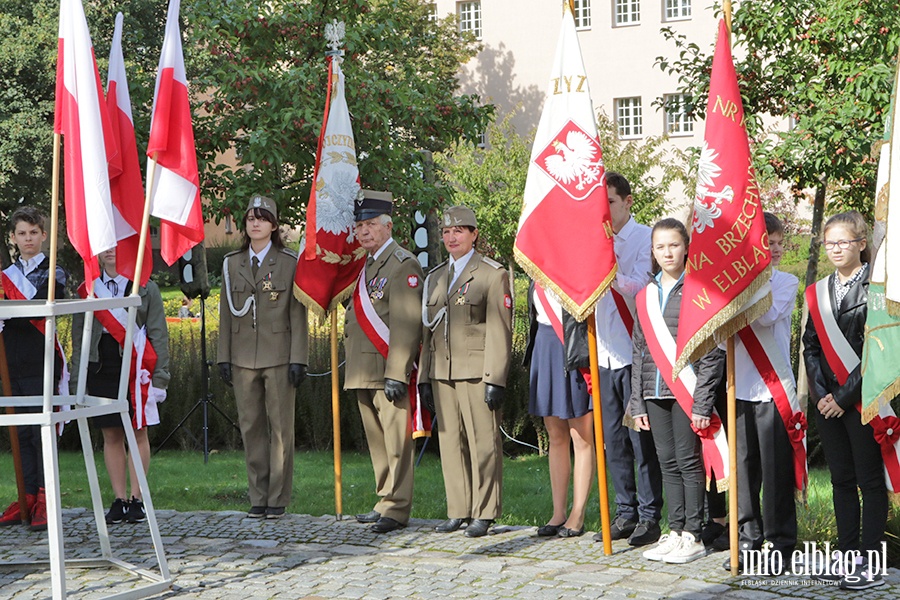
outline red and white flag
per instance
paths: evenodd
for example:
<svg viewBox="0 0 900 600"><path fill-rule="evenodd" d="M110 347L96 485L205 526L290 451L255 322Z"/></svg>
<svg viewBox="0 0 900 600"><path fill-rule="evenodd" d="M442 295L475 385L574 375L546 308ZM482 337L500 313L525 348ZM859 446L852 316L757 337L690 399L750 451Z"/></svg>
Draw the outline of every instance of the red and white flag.
<svg viewBox="0 0 900 600"><path fill-rule="evenodd" d="M314 177L307 210L307 220L304 250L299 257L294 282L294 296L315 313L322 315L331 310L351 294L363 265L366 252L359 245L354 232L354 204L360 190L359 174L353 132L344 91L344 79L340 66L340 59L328 56L329 74L324 121L318 143Z"/></svg>
<svg viewBox="0 0 900 600"><path fill-rule="evenodd" d="M116 240L110 190L108 157L115 157L117 151L103 97L102 87L93 51L92 44L81 0L62 0L60 8L54 132L64 136L65 204L68 238L84 261L85 281L92 281L101 274L96 255L116 245Z"/></svg>
<svg viewBox="0 0 900 600"><path fill-rule="evenodd" d="M735 334L768 310L771 305L771 295L763 290L771 277L771 258L763 213L750 154L749 141L744 122L744 112L730 47L730 35L724 21L720 20L718 37L712 68L704 141L699 162L690 247L688 253L677 339L677 358L674 368L675 376L689 363L699 358L720 342Z"/></svg>
<svg viewBox="0 0 900 600"><path fill-rule="evenodd" d="M584 320L593 310L596 302L612 283L617 269L613 245L613 236L601 149L599 144L594 112L570 3L566 3L545 105L536 134L524 192L524 204L514 247L515 259L532 278L557 295L563 308L578 320Z"/></svg>
<svg viewBox="0 0 900 600"><path fill-rule="evenodd" d="M144 191L136 141L122 46L123 13L117 13L114 34L110 52L106 102L114 137L119 151L115 158L114 168L111 160L110 181L116 237L118 241L116 260L116 271L132 281L136 280L135 274L140 228L143 215ZM145 245L140 281L140 285L146 285L152 270L152 255L149 236Z"/></svg>
<svg viewBox="0 0 900 600"><path fill-rule="evenodd" d="M150 173L152 161L148 162L147 182L152 182L151 195L151 214L160 219L160 253L166 264L171 265L204 238L204 225L201 205L199 175L179 23L180 0L170 0L165 33L155 90L147 155L156 159L155 169Z"/></svg>

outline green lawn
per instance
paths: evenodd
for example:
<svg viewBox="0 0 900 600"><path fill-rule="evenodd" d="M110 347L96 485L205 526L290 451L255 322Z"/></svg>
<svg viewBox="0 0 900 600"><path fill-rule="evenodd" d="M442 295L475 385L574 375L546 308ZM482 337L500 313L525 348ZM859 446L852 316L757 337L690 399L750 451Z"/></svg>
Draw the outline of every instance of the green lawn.
<svg viewBox="0 0 900 600"><path fill-rule="evenodd" d="M243 453L238 451L212 452L208 465L204 465L202 453L165 450L153 457L150 475L154 501L156 508L186 510L244 510L248 508ZM552 515L547 458L535 454L504 460L503 523L519 525L541 525ZM288 512L318 515L335 513L332 452L301 452L296 455L293 500ZM820 469L810 472L809 508L798 510L801 538L821 541L833 537L834 523L828 474ZM342 460L343 484L343 513L348 515L369 511L376 500L369 456L357 453L345 453ZM426 519L446 519L445 495L439 459L434 453L426 453L416 471L416 492L412 517ZM90 500L83 459L81 453L63 452L60 457L62 503L64 507L88 507ZM594 484L585 528L599 530L598 490ZM104 505L108 505L112 498L101 454L95 456L104 497ZM0 484L0 503L15 496L13 477L4 477ZM10 453L0 454L0 472L12 473Z"/></svg>

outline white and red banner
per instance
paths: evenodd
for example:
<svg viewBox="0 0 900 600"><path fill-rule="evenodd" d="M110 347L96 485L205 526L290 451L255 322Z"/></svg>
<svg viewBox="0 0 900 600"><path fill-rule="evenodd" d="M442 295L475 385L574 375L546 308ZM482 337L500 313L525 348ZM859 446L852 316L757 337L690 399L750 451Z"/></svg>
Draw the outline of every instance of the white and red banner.
<svg viewBox="0 0 900 600"><path fill-rule="evenodd" d="M390 337L390 330L386 323L379 317L366 288L365 264L362 269L352 292L355 315L361 329L382 357L387 361L388 357ZM408 384L408 390L411 407L409 430L413 438L430 437L432 426L432 420L430 412L425 409L417 392L417 364L414 364Z"/></svg>
<svg viewBox="0 0 900 600"><path fill-rule="evenodd" d="M602 154L597 135L596 120L571 7L566 3L545 104L536 134L524 192L524 205L514 246L515 259L533 279L557 295L563 308L581 322L593 311L596 302L612 283L616 273L616 262Z"/></svg>
<svg viewBox="0 0 900 600"><path fill-rule="evenodd" d="M119 12L116 17L114 34L110 52L106 102L113 133L119 151L114 160L110 160L110 182L116 237L118 241L116 257L116 271L134 282L140 229L143 215L144 191L136 141L122 45L123 15ZM141 271L140 285L146 285L152 270L152 256L149 235L145 245Z"/></svg>
<svg viewBox="0 0 900 600"><path fill-rule="evenodd" d="M329 72L323 125L318 143L314 176L307 209L307 222L304 248L299 258L294 283L294 295L316 314L322 315L333 309L351 293L364 262L365 252L359 245L354 233L354 206L360 189L359 174L353 132L345 94L345 85L339 57L328 56Z"/></svg>
<svg viewBox="0 0 900 600"><path fill-rule="evenodd" d="M166 264L171 265L204 238L204 224L201 205L199 175L179 23L180 0L170 0L165 33L155 90L147 155L157 162L148 161L147 181L152 183L150 198L152 215L160 219L160 253Z"/></svg>
<svg viewBox="0 0 900 600"><path fill-rule="evenodd" d="M60 5L54 131L64 137L65 204L68 238L84 261L85 281L93 281L101 272L95 256L116 245L116 239L110 190L109 161L116 156L117 149L113 138L91 40L81 0L62 0Z"/></svg>
<svg viewBox="0 0 900 600"><path fill-rule="evenodd" d="M689 365L673 378L672 369L676 354L676 341L671 335L664 319L658 300L644 288L636 295L636 305L637 315L647 344L647 348L666 384L674 395L678 404L690 420L693 412L693 398L697 380L696 375ZM730 471L728 443L721 419L714 409L708 427L702 430L693 429L700 438L707 480L710 483L715 481L716 489L723 492L726 488Z"/></svg>
<svg viewBox="0 0 900 600"><path fill-rule="evenodd" d="M153 387L151 382L157 361L157 355L146 334L146 327L135 328L133 336L133 348L128 390L134 410L132 422L134 429L141 429L148 425L155 425L159 423L157 403L165 400L167 392ZM121 308L95 311L94 315L100 323L113 337L119 343L120 347L124 348L128 318L128 310ZM97 298L109 298L113 296L99 278L93 283ZM78 287L78 294L84 299L88 295L85 283Z"/></svg>
<svg viewBox="0 0 900 600"><path fill-rule="evenodd" d="M718 37L713 62L706 119L705 137L699 161L693 216L691 241L688 253L677 341L677 357L674 367L676 373L720 342L735 334L771 307L771 294L762 296L754 303L748 302L770 279L771 254L759 194L751 161L749 141L744 122L745 116L730 47L730 35L724 21L720 19Z"/></svg>

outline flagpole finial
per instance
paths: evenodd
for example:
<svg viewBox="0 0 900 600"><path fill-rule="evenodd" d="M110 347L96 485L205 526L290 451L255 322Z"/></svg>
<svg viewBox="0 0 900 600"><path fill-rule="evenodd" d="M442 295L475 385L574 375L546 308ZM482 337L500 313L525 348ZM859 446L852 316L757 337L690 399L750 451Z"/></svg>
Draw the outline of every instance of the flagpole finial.
<svg viewBox="0 0 900 600"><path fill-rule="evenodd" d="M341 48L344 42L345 30L345 26L344 22L333 19L332 22L325 25L324 33L329 49L325 54L329 56L343 56L344 52Z"/></svg>
<svg viewBox="0 0 900 600"><path fill-rule="evenodd" d="M574 15L575 10L574 8L574 4L573 0L563 0L563 14L569 12Z"/></svg>

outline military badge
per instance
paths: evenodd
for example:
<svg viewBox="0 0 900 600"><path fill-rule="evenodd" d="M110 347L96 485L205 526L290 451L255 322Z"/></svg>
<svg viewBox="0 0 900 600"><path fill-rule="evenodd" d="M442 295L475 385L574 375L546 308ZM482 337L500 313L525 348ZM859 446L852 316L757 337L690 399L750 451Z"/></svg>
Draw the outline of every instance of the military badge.
<svg viewBox="0 0 900 600"><path fill-rule="evenodd" d="M418 277L415 275L410 275L407 280L409 288L414 288L418 287Z"/></svg>
<svg viewBox="0 0 900 600"><path fill-rule="evenodd" d="M508 309L512 308L512 303L511 298L509 294L505 294L504 297L504 306Z"/></svg>
<svg viewBox="0 0 900 600"><path fill-rule="evenodd" d="M267 280L263 282L262 290L265 291L272 291L273 289L273 285L271 281Z"/></svg>
<svg viewBox="0 0 900 600"><path fill-rule="evenodd" d="M458 305L465 305L465 296L462 296L462 295L457 298L456 303Z"/></svg>
<svg viewBox="0 0 900 600"><path fill-rule="evenodd" d="M270 294L270 301L277 301L279 296L279 292L275 291L272 291Z"/></svg>

